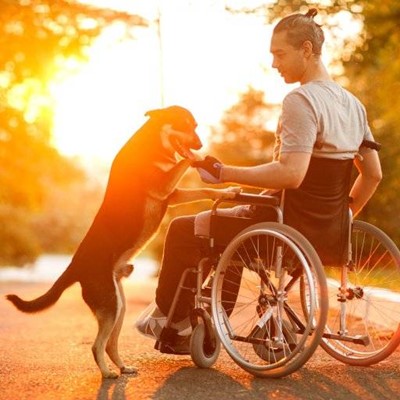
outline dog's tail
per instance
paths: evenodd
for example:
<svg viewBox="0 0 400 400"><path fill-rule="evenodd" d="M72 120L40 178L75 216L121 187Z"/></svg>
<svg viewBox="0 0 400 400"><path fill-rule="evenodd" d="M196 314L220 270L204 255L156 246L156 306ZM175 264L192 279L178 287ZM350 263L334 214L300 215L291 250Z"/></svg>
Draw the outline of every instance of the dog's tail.
<svg viewBox="0 0 400 400"><path fill-rule="evenodd" d="M46 309L50 307L55 304L65 290L70 286L77 281L70 267L64 271L64 272L47 292L41 296L37 298L30 301L22 300L19 296L12 294L7 295L6 299L13 303L16 308L21 311L27 313L33 313L41 311Z"/></svg>

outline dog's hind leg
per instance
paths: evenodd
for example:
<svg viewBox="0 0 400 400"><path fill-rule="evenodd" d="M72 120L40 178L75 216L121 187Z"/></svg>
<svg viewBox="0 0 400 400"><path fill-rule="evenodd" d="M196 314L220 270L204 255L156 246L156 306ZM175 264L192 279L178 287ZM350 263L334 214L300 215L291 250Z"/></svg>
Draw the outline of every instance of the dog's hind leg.
<svg viewBox="0 0 400 400"><path fill-rule="evenodd" d="M82 285L82 295L84 300L88 305L96 317L98 325L98 332L92 347L92 351L95 361L99 368L103 378L116 378L119 376L117 373L110 371L105 359L106 346L113 330L116 324L119 313L120 305L117 296L114 284L108 280L101 282L97 282L96 285L88 284ZM110 293L109 296L104 297L105 292Z"/></svg>
<svg viewBox="0 0 400 400"><path fill-rule="evenodd" d="M95 341L92 347L92 352L95 360L101 372L103 378L117 378L119 375L116 373L111 371L107 365L105 358L106 346L116 323L116 312L111 313L107 310L98 310L95 314L98 324L98 333L96 337Z"/></svg>
<svg viewBox="0 0 400 400"><path fill-rule="evenodd" d="M126 307L126 303L122 285L119 280L116 284L116 291L118 299L118 303L120 304L119 311L115 325L113 330L111 334L106 347L106 351L110 358L119 369L121 373L128 374L137 374L137 369L131 366L126 366L122 360L119 355L118 346L118 341L124 319Z"/></svg>

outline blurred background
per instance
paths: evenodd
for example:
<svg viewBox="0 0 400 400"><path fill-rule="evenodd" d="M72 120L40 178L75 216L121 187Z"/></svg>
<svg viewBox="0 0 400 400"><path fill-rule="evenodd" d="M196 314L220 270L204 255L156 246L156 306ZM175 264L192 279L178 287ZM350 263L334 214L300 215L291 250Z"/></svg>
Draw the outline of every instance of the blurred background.
<svg viewBox="0 0 400 400"><path fill-rule="evenodd" d="M115 154L133 132L145 122L144 113L150 109L177 104L189 108L196 117L204 145L203 154L210 153L226 163L250 165L269 161L281 100L295 86L287 85L271 67L269 44L271 30L276 20L292 12L306 12L310 6L320 9L316 21L322 25L326 35L324 58L334 78L364 102L376 140L382 143L381 157L385 177L375 196L360 217L384 229L399 245L400 239L399 223L400 205L396 194L400 189L399 127L400 123L400 3L396 0L278 1L230 0L0 0L0 267L31 266L39 259L60 263L59 255L72 254L85 234L101 202L110 165ZM157 237L142 254L156 265L160 260L165 227L174 215L193 213L211 206L208 202L170 208ZM184 179L181 186L191 187L202 186L196 174L189 172Z"/></svg>

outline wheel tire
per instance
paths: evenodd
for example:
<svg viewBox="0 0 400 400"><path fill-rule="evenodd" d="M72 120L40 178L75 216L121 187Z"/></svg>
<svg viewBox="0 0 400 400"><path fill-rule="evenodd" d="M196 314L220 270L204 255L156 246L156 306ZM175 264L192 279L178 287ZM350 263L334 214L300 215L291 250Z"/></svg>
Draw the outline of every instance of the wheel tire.
<svg viewBox="0 0 400 400"><path fill-rule="evenodd" d="M191 336L190 345L191 357L194 363L200 368L210 368L216 361L219 355L221 346L218 337L216 337L216 345L212 348L206 341L206 329L204 323L200 322L194 329Z"/></svg>
<svg viewBox="0 0 400 400"><path fill-rule="evenodd" d="M257 377L272 378L287 376L302 367L312 355L320 343L325 327L328 308L326 278L321 262L315 250L304 236L289 226L273 222L267 222L252 225L237 234L224 250L217 266L212 289L212 311L216 332L228 354L241 368ZM283 355L277 351L267 352L264 345L259 346L256 339L265 339L272 334L268 329L252 332L255 327L254 323L265 323L256 306L260 298L260 280L266 284L263 290L264 297L275 318L283 318L284 314L278 310L275 303L279 293L278 286L284 285L285 295L283 310L288 319L298 320L297 325L300 330L296 333L297 339L293 339L292 329L283 322L283 329L289 334L283 336L286 344L282 349ZM305 288L309 288L312 298L312 307L305 312L299 294L300 275L296 276L296 269L290 270L290 265L297 265L297 260L302 269L302 274L307 281ZM270 254L279 260L279 246L284 246L283 254L288 260L286 272L275 279L276 283L271 286L272 290L267 287L270 274L274 277L273 263L270 259ZM264 272L266 276L262 278L258 271ZM255 339L254 343L245 339ZM234 299L232 293L237 294Z"/></svg>

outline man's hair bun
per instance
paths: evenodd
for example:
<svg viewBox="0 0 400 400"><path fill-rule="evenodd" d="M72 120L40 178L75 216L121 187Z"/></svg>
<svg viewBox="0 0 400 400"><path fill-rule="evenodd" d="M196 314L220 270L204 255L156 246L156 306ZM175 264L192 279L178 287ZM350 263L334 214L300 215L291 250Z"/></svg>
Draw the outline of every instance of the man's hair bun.
<svg viewBox="0 0 400 400"><path fill-rule="evenodd" d="M318 10L316 8L312 8L310 9L309 9L307 13L304 15L307 17L313 18L318 14Z"/></svg>

